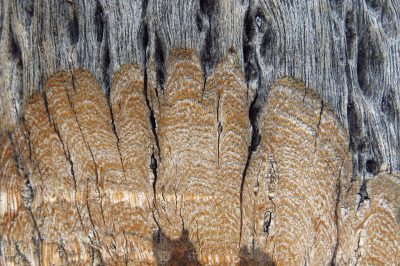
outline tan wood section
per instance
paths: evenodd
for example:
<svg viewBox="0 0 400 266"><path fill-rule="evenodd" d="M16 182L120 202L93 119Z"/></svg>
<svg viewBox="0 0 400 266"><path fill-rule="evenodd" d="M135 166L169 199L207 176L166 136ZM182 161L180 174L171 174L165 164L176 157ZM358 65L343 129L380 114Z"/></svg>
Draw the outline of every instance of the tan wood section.
<svg viewBox="0 0 400 266"><path fill-rule="evenodd" d="M260 138L257 148L252 146L252 122L248 116L253 95L249 92L235 53L231 53L219 63L209 77L205 78L198 55L190 50L174 50L168 53L165 86L158 86L152 73L143 74L138 66L124 64L114 76L110 97L105 96L91 73L82 69L60 72L48 78L43 93L34 95L25 105L24 116L19 125L0 141L0 230L1 240L0 265L282 265L400 265L400 178L383 171L366 182L367 198L357 199L358 180L353 178L348 143L348 134L331 109L317 94L297 80L281 79L269 89L267 101L257 120Z"/></svg>

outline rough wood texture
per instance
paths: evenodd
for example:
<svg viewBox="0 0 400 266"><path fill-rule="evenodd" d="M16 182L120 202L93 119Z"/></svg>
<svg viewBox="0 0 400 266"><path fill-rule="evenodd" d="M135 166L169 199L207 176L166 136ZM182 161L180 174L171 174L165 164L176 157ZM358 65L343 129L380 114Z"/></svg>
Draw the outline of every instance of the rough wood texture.
<svg viewBox="0 0 400 266"><path fill-rule="evenodd" d="M231 49L207 80L202 72L198 55L192 50L173 50L168 55L165 87L156 84L155 73L150 73L146 84L138 67L124 64L114 77L110 106L94 77L86 70L63 71L51 76L46 83L44 94L35 94L25 105L23 120L7 136L2 137L0 166L1 212L1 262L6 265L71 265L105 264L110 265L238 265L295 265L366 264L384 262L399 263L399 229L400 187L398 177L384 171L364 184L370 195L357 194L361 179L353 180L347 132L328 105L314 92L297 80L281 79L271 87L266 105L261 114L258 139L251 135L251 119L246 115L251 107L251 95L245 85L244 73L237 64L237 54Z"/></svg>
<svg viewBox="0 0 400 266"><path fill-rule="evenodd" d="M257 248L264 250L269 254L273 254L273 261L280 265L327 265L332 261L337 243L337 204L339 200L340 186L350 182L349 170L343 168L350 158L346 144L348 138L329 106L324 105L320 98L297 81L281 80L271 88L267 105L260 118L262 122L260 129L262 136L259 149L253 154L245 186L244 199L247 201L243 204L247 218L244 228L248 239Z"/></svg>
<svg viewBox="0 0 400 266"><path fill-rule="evenodd" d="M231 47L236 49L249 86L253 92L258 92L257 106L263 105L271 85L278 77L287 76L298 78L317 91L333 108L338 117L350 131L350 138L355 174L374 173L383 165L391 171L400 171L400 147L398 121L399 99L399 0L379 0L302 1L260 0L210 1L206 0L156 1L149 0L135 1L63 1L7 0L0 3L1 97L1 128L9 128L21 115L25 100L36 90L42 90L44 80L57 71L81 67L88 68L96 77L105 92L110 93L112 75L125 63L139 64L142 69L147 69L150 55L156 58L157 82L165 84L165 62L169 50L175 48L193 48L199 53L202 68L208 77L219 61Z"/></svg>
<svg viewBox="0 0 400 266"><path fill-rule="evenodd" d="M250 142L249 122L247 115L249 104L243 73L230 57L218 65L206 84L201 70L199 58L191 51L184 51L174 51L169 54L165 92L158 91L159 98L153 99L155 105L159 104L155 113L157 120L157 134L160 146L160 165L155 192L160 226L167 237L175 239L181 235L184 229L189 231L189 237L198 253L199 263L234 263L237 259L241 220L240 213L240 195L242 178L247 159L247 148Z"/></svg>
<svg viewBox="0 0 400 266"><path fill-rule="evenodd" d="M242 264L295 261L315 264L331 262L338 264L384 262L399 264L399 258L390 254L399 253L398 203L400 159L399 95L400 29L399 0L339 0L331 1L241 0L117 1L95 0L0 0L0 168L1 259L4 264L36 264L137 263L196 264L221 260L238 261ZM294 216L285 220L287 213L299 208L307 216L299 223L294 222ZM276 255L271 243L277 243L280 254L291 251L292 256ZM296 236L303 234L298 225L310 236L300 242ZM198 204L214 204L206 214ZM219 241L225 252L215 253L213 248ZM300 79L310 90L289 80ZM323 246L316 244L324 233L326 242ZM305 90L304 103L295 94ZM315 261L315 254L325 254ZM290 247L284 242L291 237ZM183 48L194 50L179 52Z"/></svg>
<svg viewBox="0 0 400 266"><path fill-rule="evenodd" d="M400 190L399 177L386 174L387 173L381 173L367 183L367 187L370 197L362 202L354 205L354 197L350 196L354 193L354 185L341 193L342 199L340 204L339 221L339 243L335 260L336 264L385 265L398 265L400 261L400 249L399 245L394 243L400 243L399 227L400 223L399 211L400 209L399 196Z"/></svg>

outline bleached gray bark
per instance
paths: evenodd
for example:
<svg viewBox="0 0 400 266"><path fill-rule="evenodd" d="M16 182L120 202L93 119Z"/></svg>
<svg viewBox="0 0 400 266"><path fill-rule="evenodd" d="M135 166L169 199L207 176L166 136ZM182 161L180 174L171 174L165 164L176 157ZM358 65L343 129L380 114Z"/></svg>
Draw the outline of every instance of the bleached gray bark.
<svg viewBox="0 0 400 266"><path fill-rule="evenodd" d="M349 128L355 173L361 176L376 174L382 167L398 172L400 168L399 93L400 15L400 0L330 0L305 1L299 0L236 0L232 1L190 0L171 1L167 0L108 1L102 0L2 0L0 4L0 46L1 127L6 128L19 118L24 101L33 91L42 90L43 84L50 75L60 70L80 67L90 69L100 82L105 92L109 93L112 75L123 63L136 62L144 70L149 67L150 58L154 59L159 83L164 83L165 61L171 48L192 48L199 52L205 73L209 74L228 49L234 48L239 55L251 91L258 95L250 113L255 128L258 111L268 96L269 86L279 77L286 76L299 78L322 95L323 99L332 105L343 123Z"/></svg>

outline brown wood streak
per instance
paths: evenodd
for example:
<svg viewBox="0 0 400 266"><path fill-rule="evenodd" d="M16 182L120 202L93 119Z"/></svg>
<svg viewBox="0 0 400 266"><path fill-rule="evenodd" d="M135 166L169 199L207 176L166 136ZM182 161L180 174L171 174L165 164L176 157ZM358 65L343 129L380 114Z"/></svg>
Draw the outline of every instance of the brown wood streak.
<svg viewBox="0 0 400 266"><path fill-rule="evenodd" d="M153 198L152 183L155 181L150 168L151 162L151 155L156 149L151 130L148 107L146 105L143 76L140 70L137 66L129 65L124 65L116 74L113 81L113 85L111 97L111 102L116 130L119 140L121 157L125 171L125 175L124 185L118 188L114 186L114 191L116 198L113 205L113 212L110 213L109 219L114 219L116 228L125 235L126 241L126 245L127 261L134 262L143 264L148 263L154 263L152 233L156 225L155 224L152 217ZM115 214L119 215L118 219Z"/></svg>
<svg viewBox="0 0 400 266"><path fill-rule="evenodd" d="M37 94L29 100L25 109L25 124L27 132L29 132L29 138L31 149L31 160L36 166L36 172L30 178L33 189L35 193L35 203L32 210L35 217L41 217L38 221L38 225L42 230L42 255L44 264L57 263L55 264L69 263L80 264L89 261L89 255L87 250L83 249L80 240L80 235L84 232L80 221L76 200L78 196L76 192L75 181L70 168L67 157L69 154L56 132L46 111L45 103L40 94Z"/></svg>
<svg viewBox="0 0 400 266"><path fill-rule="evenodd" d="M164 94L160 98L160 106L157 115L161 162L160 163L160 173L157 183L157 202L160 224L168 237L177 239L185 228L189 233L189 240L194 243L200 263L233 263L238 261L238 246L240 230L240 186L247 156L247 149L249 142L249 124L247 114L248 105L246 99L247 92L243 79L243 75L231 61L227 60L221 63L203 87L203 78L198 57L191 51L172 51L168 61L168 77Z"/></svg>
<svg viewBox="0 0 400 266"><path fill-rule="evenodd" d="M32 227L28 211L24 205L21 193L24 186L24 181L18 172L13 153L14 151L13 145L7 137L3 137L0 142L0 192L1 198L0 202L1 210L0 228L1 232L2 251L2 255L0 260L0 264L8 265L19 261L22 263L31 262L35 248L31 240L33 228Z"/></svg>
<svg viewBox="0 0 400 266"><path fill-rule="evenodd" d="M205 80L198 55L190 50L174 50L169 53L165 88L155 95L156 80L150 72L147 85L138 66L124 64L115 75L109 103L93 76L87 70L76 70L57 73L47 81L43 95L36 94L26 103L22 122L11 135L2 138L0 144L0 264L15 265L33 262L43 265L86 265L100 262L108 265L203 264L208 265L257 264L296 265L300 264L315 265L359 263L364 264L383 263L400 264L400 255L399 177L383 172L367 181L369 201L359 207L354 204L358 180L350 183L351 171L347 132L339 122L331 108L298 80L281 79L270 88L267 103L258 119L261 141L255 152L249 156L251 126L248 115L250 102L243 74L236 62L236 56L233 52L219 64L209 78ZM27 185L32 187L32 197L26 197ZM154 130L151 122L153 110L156 122ZM41 241L33 241L39 233Z"/></svg>
<svg viewBox="0 0 400 266"><path fill-rule="evenodd" d="M246 237L253 236L255 248L261 248L279 265L291 264L296 265L300 264L323 265L328 264L333 254L336 233L335 214L335 204L337 196L337 189L342 163L347 157L347 149L344 144L346 139L331 111L326 108L318 97L299 82L288 80L280 80L270 90L267 105L260 118L262 139L260 145L251 162L245 188L246 198L245 207L244 232Z"/></svg>

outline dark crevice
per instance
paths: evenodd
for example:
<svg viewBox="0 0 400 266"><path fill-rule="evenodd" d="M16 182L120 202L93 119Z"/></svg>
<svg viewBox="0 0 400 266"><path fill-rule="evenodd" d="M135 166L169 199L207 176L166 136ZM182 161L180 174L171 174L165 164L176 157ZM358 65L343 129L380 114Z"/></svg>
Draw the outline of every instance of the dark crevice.
<svg viewBox="0 0 400 266"><path fill-rule="evenodd" d="M200 52L200 58L204 75L207 76L208 71L213 68L216 62L216 45L210 27L207 32L205 37L203 46Z"/></svg>
<svg viewBox="0 0 400 266"><path fill-rule="evenodd" d="M148 4L148 0L142 0L142 18L146 13L146 12Z"/></svg>
<svg viewBox="0 0 400 266"><path fill-rule="evenodd" d="M364 153L366 146L365 138L362 137L362 123L361 116L355 102L352 99L352 97L349 97L347 108L347 116L349 132L349 146L354 155L353 160L354 165L356 168L357 172L362 172L362 161L361 154ZM357 173L354 173L352 179Z"/></svg>
<svg viewBox="0 0 400 266"><path fill-rule="evenodd" d="M52 120L50 112L49 107L47 96L43 89L41 96L43 100L46 113L48 118L49 124L53 126L56 133L58 133L58 137L59 137L61 143L61 136L57 131L56 126L53 120Z"/></svg>
<svg viewBox="0 0 400 266"><path fill-rule="evenodd" d="M363 163L362 154L364 153L366 146L366 141L364 136L363 138L363 131L362 114L360 108L354 98L355 90L353 83L354 79L352 68L352 61L356 60L356 42L357 38L355 18L355 11L353 10L347 12L345 18L346 49L346 61L345 70L348 94L347 112L347 120L349 132L349 149L352 151L353 173L350 181L355 181L357 177L363 170Z"/></svg>
<svg viewBox="0 0 400 266"><path fill-rule="evenodd" d="M66 150L64 150L64 153L67 160L70 166L70 172L72 176L74 185L75 192L77 192L77 182L75 173L73 160L71 159L71 155L67 144L66 146ZM64 144L63 145L64 147Z"/></svg>
<svg viewBox="0 0 400 266"><path fill-rule="evenodd" d="M9 27L10 45L10 54L12 55L13 61L21 61L21 65L22 63L22 55L20 46L17 40L17 37L14 32L12 25L12 23L11 22Z"/></svg>
<svg viewBox="0 0 400 266"><path fill-rule="evenodd" d="M320 110L319 117L317 125L317 136L318 136L320 128L321 121L324 109L324 102L325 101L321 100L321 105Z"/></svg>
<svg viewBox="0 0 400 266"><path fill-rule="evenodd" d="M218 160L217 164L219 167L220 157L220 140L223 129L222 125L220 121L218 121L218 126L217 130L218 134L217 143L217 149L218 147L217 156Z"/></svg>
<svg viewBox="0 0 400 266"><path fill-rule="evenodd" d="M357 35L355 27L355 16L354 11L350 11L346 13L345 18L345 27L346 47L346 52L347 56L345 56L349 59L353 59L354 55L355 45Z"/></svg>
<svg viewBox="0 0 400 266"><path fill-rule="evenodd" d="M143 56L142 59L142 63L143 69L146 69L147 68L147 64L149 51L149 44L150 40L149 31L149 26L148 26L146 21L144 20L143 20L140 26L138 33L138 46L142 51Z"/></svg>
<svg viewBox="0 0 400 266"><path fill-rule="evenodd" d="M370 200L369 193L368 195L367 188L367 182L368 181L364 180L360 188L358 193L356 194L360 196L360 199L358 203L357 210L358 211L361 206L362 203L367 200Z"/></svg>
<svg viewBox="0 0 400 266"><path fill-rule="evenodd" d="M215 11L216 1L212 0L200 0L200 9L203 13L209 17L213 16L212 15Z"/></svg>
<svg viewBox="0 0 400 266"><path fill-rule="evenodd" d="M138 46L142 51L142 63L143 69L147 70L147 64L150 50L149 47L150 42L149 25L148 25L146 17L148 4L148 0L142 0L142 1L141 22L137 38L138 42Z"/></svg>
<svg viewBox="0 0 400 266"><path fill-rule="evenodd" d="M201 32L205 29L204 28L202 16L199 12L198 14L197 12L195 20L196 22L197 29L200 33Z"/></svg>
<svg viewBox="0 0 400 266"><path fill-rule="evenodd" d="M99 0L96 1L96 6L94 16L94 23L96 35L97 42L102 42L103 38L105 22L104 21L104 13L103 8Z"/></svg>
<svg viewBox="0 0 400 266"><path fill-rule="evenodd" d="M321 100L321 105L319 115L318 122L316 126L316 130L314 142L314 154L316 154L317 150L318 141L320 130L320 126L323 113L324 109L324 102L325 101Z"/></svg>
<svg viewBox="0 0 400 266"><path fill-rule="evenodd" d="M217 16L218 8L218 1L208 0L199 0L200 9L196 15L196 25L199 32L203 32L204 40L200 50L200 59L204 76L207 77L212 69L214 68L217 63L219 59L218 42L219 36L219 32L214 23L212 23L215 16Z"/></svg>
<svg viewBox="0 0 400 266"><path fill-rule="evenodd" d="M159 141L156 128L157 127L156 122L154 111L150 102L149 98L147 97L148 93L148 80L147 69L145 69L144 74L144 93L146 101L146 103L149 113L149 120L156 147L153 147L153 152L151 156L150 163L150 169L152 170L154 179L153 182L152 187L153 185L154 200L156 197L156 187L158 175L158 169L157 154L160 150Z"/></svg>
<svg viewBox="0 0 400 266"><path fill-rule="evenodd" d="M255 24L259 30L259 31L264 32L265 30L266 22L266 18L264 14L264 13L261 8L257 8L256 12L255 10L255 16L254 14L255 19L254 20Z"/></svg>
<svg viewBox="0 0 400 266"><path fill-rule="evenodd" d="M254 38L256 34L256 30L253 15L251 11L250 6L246 12L244 20L243 31L243 57L245 74L245 78L248 83L251 81L259 79L259 70L257 65L256 58L254 42Z"/></svg>
<svg viewBox="0 0 400 266"><path fill-rule="evenodd" d="M109 29L106 16L104 12L104 9L99 0L96 0L96 7L93 20L95 29L96 39L98 43L99 48L99 68L101 75L100 77L102 86L105 91L107 98L109 98L111 91L110 85L111 83L110 69L111 63L112 58L110 50L110 42L111 42L110 38Z"/></svg>
<svg viewBox="0 0 400 266"><path fill-rule="evenodd" d="M149 119L151 127L151 128L156 144L157 149L159 152L160 148L159 141L156 128L157 128L155 116L154 110L153 109L147 96L146 99L146 104L148 108L149 112ZM145 95L147 95L147 71L145 74L145 83L144 81L145 87Z"/></svg>
<svg viewBox="0 0 400 266"><path fill-rule="evenodd" d="M157 83L160 87L162 91L164 91L165 75L165 62L166 56L165 47L158 33L156 31L155 36L155 47L154 56L156 72L156 81Z"/></svg>
<svg viewBox="0 0 400 266"><path fill-rule="evenodd" d="M125 179L126 179L126 172L124 164L120 146L120 138L118 134L117 128L116 128L114 115L111 102L111 88L108 88L107 91L107 101L110 113L111 121L111 126L113 133L116 138L117 141L116 144L120 160L121 165ZM107 69L109 68L108 66Z"/></svg>
<svg viewBox="0 0 400 266"><path fill-rule="evenodd" d="M340 215L339 217L340 211L341 189L341 185L342 173L344 165L344 161L342 161L336 185L336 195L335 214L335 218L336 236L334 251L330 262L329 265L333 266L337 264L336 261L337 253L339 245L339 240L340 230L339 221Z"/></svg>
<svg viewBox="0 0 400 266"><path fill-rule="evenodd" d="M220 139L223 129L220 119L220 97L221 96L217 95L218 99L217 100L216 112L217 116L217 131L218 135L217 140L217 164L219 167L220 153Z"/></svg>
<svg viewBox="0 0 400 266"><path fill-rule="evenodd" d="M108 104L111 117L111 124L113 133L115 136L117 141L116 144L120 160L121 165L125 179L126 179L126 172L125 168L121 151L120 144L120 139L116 128L114 116L110 100L110 97L108 97Z"/></svg>
<svg viewBox="0 0 400 266"><path fill-rule="evenodd" d="M263 232L267 234L269 234L269 228L271 224L272 220L272 212L270 211L266 211L264 215L263 228Z"/></svg>
<svg viewBox="0 0 400 266"><path fill-rule="evenodd" d="M35 248L34 253L38 260L39 266L41 265L41 244L42 238L35 218L33 214L32 207L33 200L35 196L32 184L29 178L30 174L28 168L25 163L21 155L21 151L19 150L18 143L15 142L12 133L9 133L8 136L11 144L13 148L13 157L16 167L21 178L24 182L24 185L21 191L21 195L23 203L28 212L30 219L34 232L33 231L32 241ZM29 143L28 141L29 149L31 149L30 145L30 139L28 135ZM32 157L28 158L32 161Z"/></svg>
<svg viewBox="0 0 400 266"><path fill-rule="evenodd" d="M379 173L383 159L381 149L380 151L379 140L377 134L377 133L374 128L369 128L366 135L366 139L368 140L369 154L368 156L364 156L364 161L363 159L365 169L364 170L371 174L375 175Z"/></svg>
<svg viewBox="0 0 400 266"><path fill-rule="evenodd" d="M182 213L182 209L180 206L179 211L179 215L181 219L181 223L183 231L187 230L185 229L185 225ZM177 199L176 197L176 201L177 203Z"/></svg>
<svg viewBox="0 0 400 266"><path fill-rule="evenodd" d="M68 24L68 28L71 45L75 45L78 43L79 39L79 24L76 7L74 3L72 1L67 3L69 3L69 5L68 5L70 12L70 16Z"/></svg>
<svg viewBox="0 0 400 266"><path fill-rule="evenodd" d="M368 159L370 160L367 160L365 165L366 169L367 172L371 174L375 175L379 172L380 168L380 163L373 159Z"/></svg>
<svg viewBox="0 0 400 266"><path fill-rule="evenodd" d="M252 137L250 145L248 148L248 155L245 167L242 176L240 191L240 228L239 243L239 247L241 244L242 238L243 216L243 192L245 180L252 156L253 151L255 151L260 141L260 137L258 131L257 119L260 111L260 109L255 107L256 105L257 107L256 102L258 98L256 93L256 95L250 106L249 113L249 118L252 129L251 127L252 133ZM254 139L253 137L253 133L254 133ZM257 133L252 132L254 131Z"/></svg>
<svg viewBox="0 0 400 266"><path fill-rule="evenodd" d="M142 61L143 73L143 91L149 115L149 120L156 147L153 146L153 151L151 155L149 168L152 170L153 178L153 182L152 186L153 192L153 206L156 207L156 200L158 173L158 163L157 158L161 159L159 154L160 148L157 132L157 125L154 110L149 98L149 94L148 65L150 53L150 30L146 20L148 0L143 0L142 5L142 23L139 32L139 46L142 50L143 57ZM165 79L165 50L162 42L157 33L155 35L155 51L154 56L156 71L156 80L162 91ZM160 226L154 213L155 207L152 211L152 217L158 228L160 231ZM158 98L158 90L155 88L155 92Z"/></svg>
<svg viewBox="0 0 400 266"><path fill-rule="evenodd" d="M251 151L256 151L257 148L261 140L261 137L259 133L258 123L258 119L261 109L260 103L259 105L258 102L258 97L259 95L257 91L251 104L249 110L249 118L252 130L251 145Z"/></svg>
<svg viewBox="0 0 400 266"><path fill-rule="evenodd" d="M153 173L154 179L152 186L153 184L153 189L154 197L156 197L156 191L157 175L157 169L158 165L157 164L157 160L155 156L154 151L151 156L151 160L150 167Z"/></svg>
<svg viewBox="0 0 400 266"><path fill-rule="evenodd" d="M106 35L106 39L103 50L102 61L102 66L101 64L102 70L103 84L104 84L106 91L107 98L110 98L111 89L110 88L110 74L109 76L111 61L109 45L109 39L107 31L105 34Z"/></svg>
<svg viewBox="0 0 400 266"><path fill-rule="evenodd" d="M155 210L156 190L158 175L158 163L157 159L159 155L158 153L160 149L156 126L157 128L155 114L149 96L149 88L148 65L150 53L150 30L146 20L147 12L148 0L143 0L141 18L142 22L138 34L139 47L142 51L143 57L142 56L143 79L143 94L145 98L146 104L149 114L149 120L156 147L153 146L153 151L150 158L150 164L149 166L152 172L154 178L152 183L153 195L153 201L152 218L160 231L160 226L157 220L154 212ZM159 35L156 32L155 37L154 56L156 76L156 81L162 91L165 80L165 47ZM157 88L154 92L158 95Z"/></svg>

